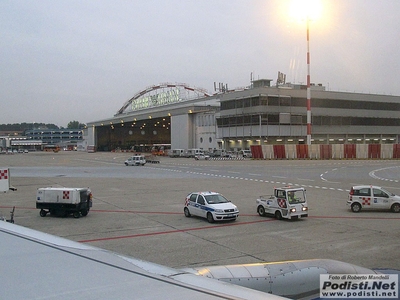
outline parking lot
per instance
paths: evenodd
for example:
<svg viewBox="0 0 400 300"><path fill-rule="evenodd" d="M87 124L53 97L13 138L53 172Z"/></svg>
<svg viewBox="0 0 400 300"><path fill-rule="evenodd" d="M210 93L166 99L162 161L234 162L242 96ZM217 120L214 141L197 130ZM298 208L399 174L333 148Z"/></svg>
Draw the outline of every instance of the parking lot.
<svg viewBox="0 0 400 300"><path fill-rule="evenodd" d="M58 153L40 152L22 153L0 156L0 167L10 167L11 183L18 190L0 195L0 214L7 217L11 208L15 206L15 223L21 225L134 257L177 268L184 267L323 258L335 259L369 268L387 268L400 269L399 251L400 241L400 215L384 211L352 213L346 205L348 191L353 184L373 184L380 185L395 193L400 193L399 182L399 161L379 160L365 161L357 160L325 161L303 160L241 160L197 161L193 159L160 157L160 164L147 164L143 166L125 166L123 162L129 157L129 153L88 153L63 151ZM48 216L42 218L35 206L36 188L49 186L58 187L90 187L94 195L92 208L87 217L76 219L71 216L63 218ZM254 200L261 195L272 194L274 186L297 185L306 187L309 206L309 218L290 221L258 216ZM240 211L239 219L234 222L209 223L204 219L183 216L184 197L192 191L218 191L237 205Z"/></svg>

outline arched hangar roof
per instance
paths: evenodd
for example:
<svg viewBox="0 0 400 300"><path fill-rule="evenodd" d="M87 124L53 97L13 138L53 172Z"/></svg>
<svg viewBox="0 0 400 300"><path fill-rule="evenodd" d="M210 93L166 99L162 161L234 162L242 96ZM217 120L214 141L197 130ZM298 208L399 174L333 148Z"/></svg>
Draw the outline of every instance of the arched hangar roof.
<svg viewBox="0 0 400 300"><path fill-rule="evenodd" d="M149 108L151 107L186 101L192 99L207 97L212 96L205 89L191 86L184 83L162 83L160 84L153 85L142 90L137 93L130 99L124 103L115 116L139 109Z"/></svg>

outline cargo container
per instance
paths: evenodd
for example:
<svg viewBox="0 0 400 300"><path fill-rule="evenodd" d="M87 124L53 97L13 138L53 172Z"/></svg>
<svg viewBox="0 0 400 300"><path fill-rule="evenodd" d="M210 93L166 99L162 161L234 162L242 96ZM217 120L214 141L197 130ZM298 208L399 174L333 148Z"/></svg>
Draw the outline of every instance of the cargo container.
<svg viewBox="0 0 400 300"><path fill-rule="evenodd" d="M72 213L75 218L79 218L81 215L86 216L92 206L92 191L88 188L65 188L67 187L59 188L48 187L46 188L39 188L37 191L36 204L36 208L40 209L40 216L45 217L49 213L58 216L66 216Z"/></svg>

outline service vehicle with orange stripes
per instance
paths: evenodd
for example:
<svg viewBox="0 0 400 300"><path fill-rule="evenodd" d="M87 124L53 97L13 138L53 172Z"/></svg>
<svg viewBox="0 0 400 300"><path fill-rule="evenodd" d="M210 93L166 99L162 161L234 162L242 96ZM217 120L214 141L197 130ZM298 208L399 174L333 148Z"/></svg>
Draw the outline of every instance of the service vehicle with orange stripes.
<svg viewBox="0 0 400 300"><path fill-rule="evenodd" d="M306 197L306 190L302 187L291 187L286 187L274 188L274 195L268 195L260 196L256 201L257 212L261 216L270 215L274 216L278 219L297 219L301 218L308 217L308 207Z"/></svg>
<svg viewBox="0 0 400 300"><path fill-rule="evenodd" d="M378 186L366 185L360 185L351 187L348 197L347 205L349 206L354 213L359 212L363 209L388 210L391 210L392 212L399 213L400 211L400 196L394 194Z"/></svg>
<svg viewBox="0 0 400 300"><path fill-rule="evenodd" d="M79 218L81 215L86 216L92 206L92 191L88 188L70 188L64 187L60 188L50 187L45 188L38 188L36 198L36 208L40 209L40 216L45 217L48 213L59 216L66 216L72 213L75 218Z"/></svg>

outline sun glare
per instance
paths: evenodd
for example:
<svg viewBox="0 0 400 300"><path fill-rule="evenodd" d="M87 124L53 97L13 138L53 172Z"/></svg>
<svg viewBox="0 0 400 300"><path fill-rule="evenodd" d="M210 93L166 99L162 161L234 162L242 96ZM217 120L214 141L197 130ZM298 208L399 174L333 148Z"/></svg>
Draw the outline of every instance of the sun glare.
<svg viewBox="0 0 400 300"><path fill-rule="evenodd" d="M289 4L289 18L294 21L304 21L307 19L313 21L315 21L321 18L322 10L322 5L321 0L291 0Z"/></svg>

